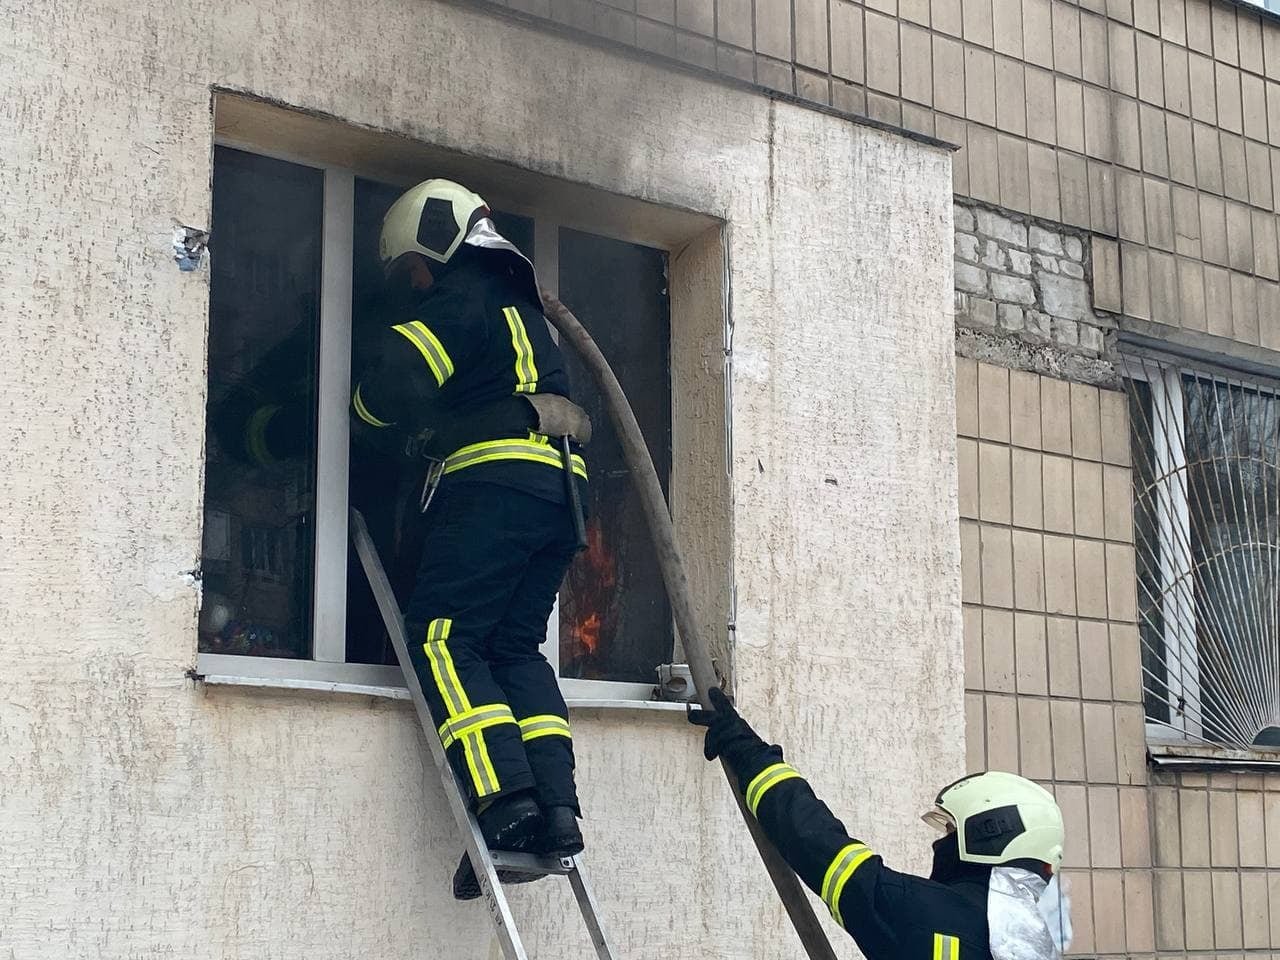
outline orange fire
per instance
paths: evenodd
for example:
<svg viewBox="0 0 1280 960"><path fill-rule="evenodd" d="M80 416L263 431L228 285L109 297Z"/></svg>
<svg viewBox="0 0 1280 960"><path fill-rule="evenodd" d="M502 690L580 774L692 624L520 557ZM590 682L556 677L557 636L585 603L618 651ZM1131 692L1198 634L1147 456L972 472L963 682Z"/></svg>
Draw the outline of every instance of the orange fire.
<svg viewBox="0 0 1280 960"><path fill-rule="evenodd" d="M616 559L606 543L605 533L597 519L588 524L586 548L580 556L571 575L572 627L574 638L584 655L591 656L600 650L602 636L610 619L610 610L615 601L614 592L617 582Z"/></svg>
<svg viewBox="0 0 1280 960"><path fill-rule="evenodd" d="M598 522L592 522L588 530L588 544L585 554L585 561L595 580L597 589L611 589L616 583L616 569L613 555L606 546L603 532Z"/></svg>
<svg viewBox="0 0 1280 960"><path fill-rule="evenodd" d="M601 618L598 612L592 611L580 622L576 626L577 638L588 654L594 654L598 649L600 637Z"/></svg>

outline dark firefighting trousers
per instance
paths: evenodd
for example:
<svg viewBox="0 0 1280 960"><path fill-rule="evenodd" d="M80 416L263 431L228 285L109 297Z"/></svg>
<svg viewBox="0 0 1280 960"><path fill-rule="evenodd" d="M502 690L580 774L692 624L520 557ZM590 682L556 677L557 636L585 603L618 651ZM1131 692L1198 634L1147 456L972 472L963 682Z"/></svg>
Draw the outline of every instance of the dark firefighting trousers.
<svg viewBox="0 0 1280 960"><path fill-rule="evenodd" d="M533 787L542 806L565 805L580 813L573 778L574 760L567 711L554 670L539 650L558 591L577 547L569 507L510 487L483 482L450 483L447 478L429 506L423 558L405 616L409 651L434 720L455 770L477 803Z"/></svg>

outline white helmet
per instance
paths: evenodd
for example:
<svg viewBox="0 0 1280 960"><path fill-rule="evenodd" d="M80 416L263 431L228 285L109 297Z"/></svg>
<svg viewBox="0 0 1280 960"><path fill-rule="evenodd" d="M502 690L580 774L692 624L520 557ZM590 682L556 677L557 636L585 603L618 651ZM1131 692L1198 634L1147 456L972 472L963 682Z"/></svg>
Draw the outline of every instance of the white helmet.
<svg viewBox="0 0 1280 960"><path fill-rule="evenodd" d="M446 264L479 221L490 216L489 208L481 197L455 182L442 179L431 179L414 186L397 199L385 215L381 232L379 254L385 270L406 253L418 253L439 264Z"/></svg>
<svg viewBox="0 0 1280 960"><path fill-rule="evenodd" d="M1052 794L1034 782L1007 772L990 771L966 777L942 789L935 800L936 807L923 815L926 822L942 827L954 827L957 835L960 861L998 866L1020 860L1030 860L1046 863L1056 872L1062 863L1065 835L1062 814Z"/></svg>

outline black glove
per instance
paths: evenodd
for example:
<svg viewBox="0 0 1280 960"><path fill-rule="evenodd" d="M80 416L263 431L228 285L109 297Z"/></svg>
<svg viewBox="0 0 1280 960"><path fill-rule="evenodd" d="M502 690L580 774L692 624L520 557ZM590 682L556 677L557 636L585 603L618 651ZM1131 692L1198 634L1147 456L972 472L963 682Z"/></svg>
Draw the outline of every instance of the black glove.
<svg viewBox="0 0 1280 960"><path fill-rule="evenodd" d="M714 709L690 711L688 715L689 721L695 725L707 728L704 744L704 755L708 761L722 756L741 778L744 771L752 768L761 755L773 749L763 741L738 713L728 698L720 688L712 688L709 692L709 698Z"/></svg>

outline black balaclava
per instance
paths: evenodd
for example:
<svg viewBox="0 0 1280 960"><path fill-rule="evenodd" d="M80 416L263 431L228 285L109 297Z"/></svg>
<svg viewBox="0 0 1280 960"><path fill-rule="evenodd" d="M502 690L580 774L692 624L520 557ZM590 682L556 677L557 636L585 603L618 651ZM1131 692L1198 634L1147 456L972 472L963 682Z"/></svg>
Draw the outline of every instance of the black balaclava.
<svg viewBox="0 0 1280 960"><path fill-rule="evenodd" d="M935 841L933 845L933 863L929 879L943 883L952 882L963 879L984 879L989 877L991 869L989 865L968 863L960 860L957 833L951 832Z"/></svg>
<svg viewBox="0 0 1280 960"><path fill-rule="evenodd" d="M933 843L933 862L930 876L931 880L942 882L958 878L961 873L962 862L959 858L958 841L956 834L952 832L941 837Z"/></svg>

